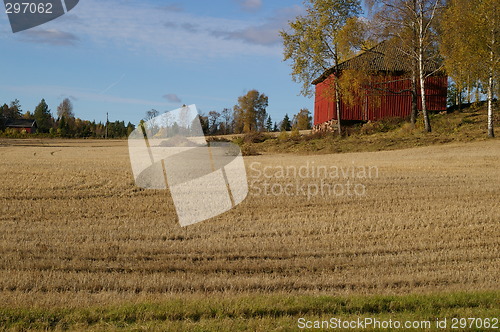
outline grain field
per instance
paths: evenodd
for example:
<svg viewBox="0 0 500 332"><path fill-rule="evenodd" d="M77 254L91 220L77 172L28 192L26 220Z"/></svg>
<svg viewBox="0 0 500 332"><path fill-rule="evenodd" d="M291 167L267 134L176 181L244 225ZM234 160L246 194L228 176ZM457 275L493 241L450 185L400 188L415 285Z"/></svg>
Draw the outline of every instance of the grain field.
<svg viewBox="0 0 500 332"><path fill-rule="evenodd" d="M175 209L167 191L143 190L133 184L126 141L28 140L8 140L0 142L0 297L4 306L70 307L127 303L167 298L171 296L218 296L222 298L240 294L368 295L373 294L389 295L461 291L498 290L500 279L500 146L496 140L373 153L338 154L315 156L271 155L245 157L250 185L250 194L243 203L223 215L193 226L181 228L176 221ZM319 172L326 169L333 171L370 169L377 173L363 176L358 173L337 178L310 173L315 169ZM321 192L321 183L339 184L344 192ZM345 193L348 179L358 192L352 196ZM302 168L303 174L292 174Z"/></svg>

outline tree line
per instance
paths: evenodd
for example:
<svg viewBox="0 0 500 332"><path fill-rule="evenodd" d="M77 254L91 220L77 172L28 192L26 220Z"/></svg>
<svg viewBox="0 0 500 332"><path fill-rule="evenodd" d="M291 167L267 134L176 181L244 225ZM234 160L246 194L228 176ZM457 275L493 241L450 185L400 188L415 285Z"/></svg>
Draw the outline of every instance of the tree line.
<svg viewBox="0 0 500 332"><path fill-rule="evenodd" d="M32 119L36 121L38 134L54 137L77 138L126 138L136 127L130 122L127 124L123 121L108 122L104 123L80 119L76 117L73 109L73 105L70 99L66 98L57 106L56 117L54 117L46 101L42 99L33 112L29 111L24 112L18 98L8 104L2 104L0 111L0 132L8 136L14 136L19 135L18 131L7 128L8 123L13 120L26 119Z"/></svg>
<svg viewBox="0 0 500 332"><path fill-rule="evenodd" d="M446 72L452 80L450 87L451 102L460 106L464 100L471 101L471 95L486 95L488 106L488 135L494 138L494 100L499 95L500 43L500 7L497 0L364 0L369 12L368 18L362 16L361 0L305 0L306 13L289 23L288 28L280 32L284 47L284 61L291 61L292 79L303 84L301 94L311 97L314 91L310 83L328 69L338 67L340 63L352 57L361 51L369 49L383 40L391 41L392 45L402 53L409 68L411 82L412 108L410 120L414 126L419 112L417 108L418 98L421 98L421 113L426 132L431 132L432 128L426 102L426 78L440 71ZM353 86L359 85L355 81L362 81L362 75L349 75L351 80L342 80L338 70L334 70L337 77L333 84L331 97L337 105L337 118L341 120L339 112L340 99L348 97ZM342 134L341 121L338 121L338 133Z"/></svg>
<svg viewBox="0 0 500 332"><path fill-rule="evenodd" d="M104 123L80 119L75 116L73 105L69 98L65 98L57 107L55 117L46 102L43 98L33 111L24 111L18 99L0 107L0 134L8 136L19 136L19 131L7 128L9 122L13 120L26 119L35 120L37 124L37 134L53 137L76 138L127 138L135 129L135 125L121 121L108 122ZM238 103L232 109L226 108L219 112L214 110L199 116L203 131L207 135L222 135L255 132L272 132L296 130L306 130L312 128L312 116L308 109L304 108L290 118L287 113L282 120L278 122L273 121L267 110L269 98L265 95L256 90L252 90L238 98ZM148 110L140 123L153 119L161 114L156 109Z"/></svg>
<svg viewBox="0 0 500 332"><path fill-rule="evenodd" d="M254 89L239 97L238 102L233 108L225 108L220 111L210 110L207 114L203 113L199 116L202 128L205 135L223 135L256 132L272 132L296 130L307 130L312 128L312 117L310 111L304 108L290 118L287 113L281 121L275 122L267 111L268 104L269 100L268 96ZM142 121L148 121L160 115L159 111L152 109L147 111Z"/></svg>

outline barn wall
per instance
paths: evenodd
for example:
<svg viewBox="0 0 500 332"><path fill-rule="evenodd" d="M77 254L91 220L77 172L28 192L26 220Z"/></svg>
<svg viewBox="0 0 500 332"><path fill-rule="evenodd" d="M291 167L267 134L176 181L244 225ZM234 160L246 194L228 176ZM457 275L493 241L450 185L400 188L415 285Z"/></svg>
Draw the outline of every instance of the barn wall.
<svg viewBox="0 0 500 332"><path fill-rule="evenodd" d="M378 120L391 117L409 117L411 110L411 80L398 76L378 76L373 78L372 85L380 88L382 90L372 89L365 89L361 92L357 102L353 105L347 105L341 101L341 116L342 120ZM332 119L337 119L336 106L332 97L334 94L333 81L334 77L333 76L316 85L314 120L315 125L323 123ZM447 89L448 81L446 76L434 76L427 79L426 93L428 110L433 111L439 111L446 110ZM421 109L421 103L419 98L418 108Z"/></svg>
<svg viewBox="0 0 500 332"><path fill-rule="evenodd" d="M30 127L21 128L19 127L7 127L14 130L20 133L24 131L27 131L25 132L30 134L32 133L36 133L35 132L34 128Z"/></svg>
<svg viewBox="0 0 500 332"><path fill-rule="evenodd" d="M426 99L427 109L431 111L442 111L446 110L447 100L448 78L447 76L433 76L426 79ZM419 99L418 107L421 109L421 100Z"/></svg>

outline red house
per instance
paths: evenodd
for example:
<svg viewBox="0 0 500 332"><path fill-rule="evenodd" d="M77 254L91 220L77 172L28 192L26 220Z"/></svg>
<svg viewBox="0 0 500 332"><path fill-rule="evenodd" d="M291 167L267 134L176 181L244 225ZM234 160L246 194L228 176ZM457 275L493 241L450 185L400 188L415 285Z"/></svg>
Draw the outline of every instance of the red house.
<svg viewBox="0 0 500 332"><path fill-rule="evenodd" d="M340 97L340 113L341 121L373 121L393 117L410 117L412 97L411 90L412 84L410 67L403 52L389 42L385 41L376 46L338 65L337 72L334 67L329 69L320 77L311 83L316 86L315 94L314 125L316 130L332 130L336 127L337 119L336 103L334 97L334 80L347 70L363 72L368 78L355 93L355 102L347 102ZM432 75L426 79L426 103L428 111L446 111L448 80L447 76L436 68L429 68L428 72ZM421 109L421 99L418 95L418 108Z"/></svg>
<svg viewBox="0 0 500 332"><path fill-rule="evenodd" d="M14 120L8 120L6 123L5 127L8 128L13 129L19 132L23 132L24 131L27 133L36 133L37 131L37 124L35 120L33 119L16 119Z"/></svg>

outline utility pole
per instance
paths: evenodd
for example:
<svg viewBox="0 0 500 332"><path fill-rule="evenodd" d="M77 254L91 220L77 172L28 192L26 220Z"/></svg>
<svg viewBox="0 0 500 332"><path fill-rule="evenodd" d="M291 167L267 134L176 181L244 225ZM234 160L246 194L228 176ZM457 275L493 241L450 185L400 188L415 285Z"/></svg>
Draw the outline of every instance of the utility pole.
<svg viewBox="0 0 500 332"><path fill-rule="evenodd" d="M109 119L109 115L107 111L106 116L107 116L106 120L106 124L105 137L107 140L108 136L108 129Z"/></svg>

